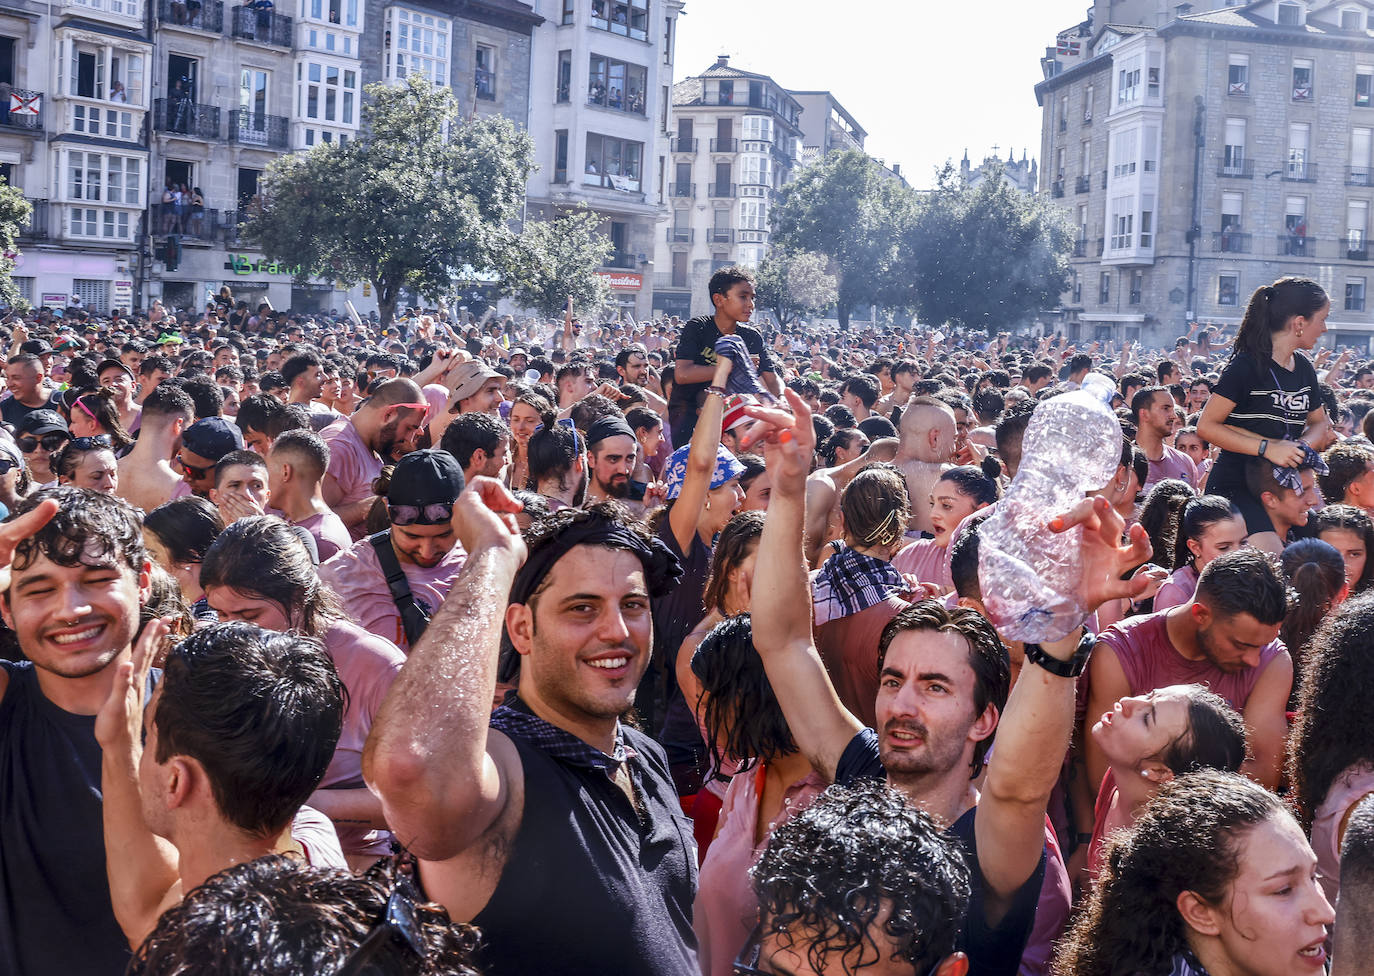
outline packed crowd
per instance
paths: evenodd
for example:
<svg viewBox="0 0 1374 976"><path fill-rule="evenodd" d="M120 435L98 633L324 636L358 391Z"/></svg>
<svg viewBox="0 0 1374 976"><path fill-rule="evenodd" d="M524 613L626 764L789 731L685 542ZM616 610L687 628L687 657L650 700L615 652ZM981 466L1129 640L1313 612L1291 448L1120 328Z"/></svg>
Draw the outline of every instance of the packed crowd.
<svg viewBox="0 0 1374 976"><path fill-rule="evenodd" d="M1196 327L1168 350L909 327L756 329L750 273L727 267L710 280L712 316L594 324L410 309L387 330L360 318L251 311L225 291L200 314L11 314L0 323L7 393L0 403L0 972L11 974L793 974L1265 976L1364 972L1374 936L1374 739L1362 710L1374 677L1374 363L1319 347L1330 302L1315 281L1287 277L1256 291L1234 336ZM1068 633L1038 642L1015 640L992 607L1006 584L980 556L990 517L1011 506L1044 544L1068 532L1075 615ZM1111 478L1055 512L1006 490L1037 458L1039 405L1076 390L1109 400Z"/></svg>

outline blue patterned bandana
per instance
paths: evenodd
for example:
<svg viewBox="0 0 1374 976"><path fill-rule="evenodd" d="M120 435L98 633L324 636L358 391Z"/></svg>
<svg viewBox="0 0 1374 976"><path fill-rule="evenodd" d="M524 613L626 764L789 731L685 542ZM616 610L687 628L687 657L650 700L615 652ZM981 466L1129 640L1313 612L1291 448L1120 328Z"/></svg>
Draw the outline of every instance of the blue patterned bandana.
<svg viewBox="0 0 1374 976"><path fill-rule="evenodd" d="M690 446L686 445L673 452L664 468L663 479L668 489L667 498L671 500L679 496L684 483ZM718 445L715 464L709 487L715 490L734 478L740 477L747 469L722 445Z"/></svg>

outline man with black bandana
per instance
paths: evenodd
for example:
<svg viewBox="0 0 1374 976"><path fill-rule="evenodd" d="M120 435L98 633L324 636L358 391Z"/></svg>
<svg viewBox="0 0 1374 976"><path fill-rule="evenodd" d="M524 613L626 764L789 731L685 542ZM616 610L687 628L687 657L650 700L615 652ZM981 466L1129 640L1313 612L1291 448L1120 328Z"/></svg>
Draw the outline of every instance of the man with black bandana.
<svg viewBox="0 0 1374 976"><path fill-rule="evenodd" d="M489 976L530 973L695 975L699 972L690 914L696 879L696 850L661 748L646 736L620 723L648 663L652 640L651 600L669 591L681 569L665 547L614 504L562 510L533 525L528 535L529 558L513 517L521 506L495 481L477 478L455 505L454 523L470 559L395 682L374 724L364 757L364 776L381 797L392 831L420 859L420 878L428 897L444 905L455 921L470 921L483 929L482 969ZM496 712L489 712L503 623L510 647L520 657L517 689ZM509 591L504 617L496 600Z"/></svg>
<svg viewBox="0 0 1374 976"><path fill-rule="evenodd" d="M637 444L633 430L620 414L612 414L598 419L588 426L586 439L589 456L589 482L586 497L587 504L605 500L625 501L630 493L630 478L635 466Z"/></svg>

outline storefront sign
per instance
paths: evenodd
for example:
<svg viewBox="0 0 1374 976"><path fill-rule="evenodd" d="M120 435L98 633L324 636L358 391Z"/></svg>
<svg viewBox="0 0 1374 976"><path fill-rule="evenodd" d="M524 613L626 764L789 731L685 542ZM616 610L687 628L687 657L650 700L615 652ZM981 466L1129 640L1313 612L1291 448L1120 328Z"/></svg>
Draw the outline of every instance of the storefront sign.
<svg viewBox="0 0 1374 976"><path fill-rule="evenodd" d="M69 297L64 293L43 293L41 297L43 307L52 307L65 308Z"/></svg>
<svg viewBox="0 0 1374 976"><path fill-rule="evenodd" d="M113 301L114 307L127 310L131 307L133 295L133 282L129 280L116 280L113 284Z"/></svg>
<svg viewBox="0 0 1374 976"><path fill-rule="evenodd" d="M229 254L229 260L225 262L224 267L238 275L247 275L255 273L294 275L298 269L289 268L276 261L269 261L264 258L253 258L249 256L240 254Z"/></svg>
<svg viewBox="0 0 1374 976"><path fill-rule="evenodd" d="M643 284L643 277L640 273L626 272L602 272L595 273L604 279L613 290L625 291L630 290L637 291L641 289Z"/></svg>

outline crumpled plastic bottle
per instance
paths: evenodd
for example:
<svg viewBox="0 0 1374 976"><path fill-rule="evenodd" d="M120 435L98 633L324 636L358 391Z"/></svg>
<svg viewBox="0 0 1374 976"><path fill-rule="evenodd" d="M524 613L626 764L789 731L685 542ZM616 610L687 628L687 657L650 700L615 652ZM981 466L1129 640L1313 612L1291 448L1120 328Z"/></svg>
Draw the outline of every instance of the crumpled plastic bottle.
<svg viewBox="0 0 1374 976"><path fill-rule="evenodd" d="M1003 638L1036 643L1061 639L1081 624L1089 612L1082 600L1081 527L1057 534L1049 529L1049 521L1072 508L1085 494L1106 486L1120 465L1123 442L1122 428L1109 406L1115 388L1107 378L1091 373L1080 390L1052 397L1036 406L1024 436L1021 463L1008 491L989 518L979 528L979 578L985 609Z"/></svg>

